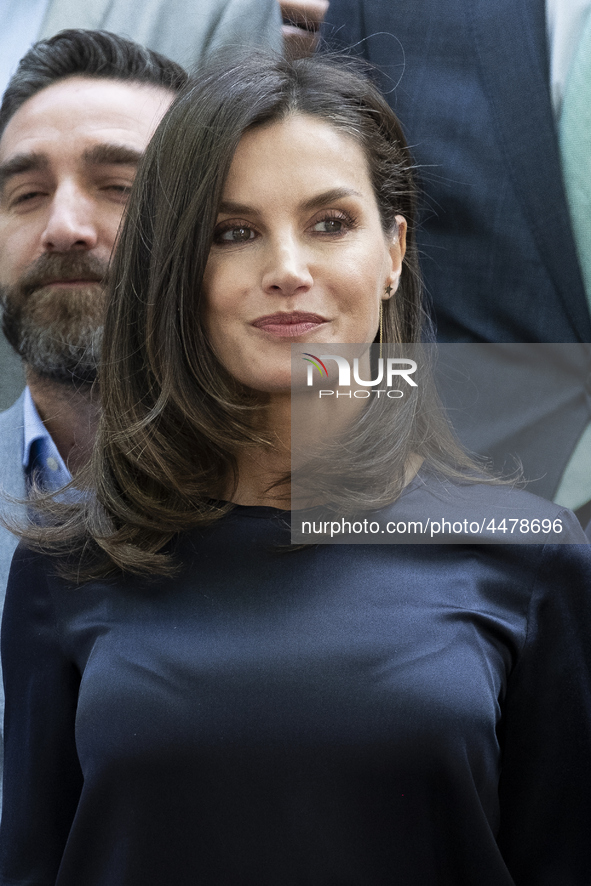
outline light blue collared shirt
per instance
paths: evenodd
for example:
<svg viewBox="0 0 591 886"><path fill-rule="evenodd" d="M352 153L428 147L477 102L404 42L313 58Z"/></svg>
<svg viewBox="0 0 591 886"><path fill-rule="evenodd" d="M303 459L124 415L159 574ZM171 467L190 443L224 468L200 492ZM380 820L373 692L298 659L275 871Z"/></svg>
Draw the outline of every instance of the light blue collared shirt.
<svg viewBox="0 0 591 886"><path fill-rule="evenodd" d="M27 386L25 390L24 403L24 433L23 466L28 477L34 469L38 472L38 480L45 489L52 490L57 489L70 482L71 476L55 444L43 423L34 404L30 391Z"/></svg>

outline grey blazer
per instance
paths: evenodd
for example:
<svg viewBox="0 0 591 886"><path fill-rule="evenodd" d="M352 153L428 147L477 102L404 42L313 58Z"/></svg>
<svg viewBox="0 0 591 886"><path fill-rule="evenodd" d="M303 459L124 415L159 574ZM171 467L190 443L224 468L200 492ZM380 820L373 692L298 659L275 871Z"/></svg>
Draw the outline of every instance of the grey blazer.
<svg viewBox="0 0 591 886"><path fill-rule="evenodd" d="M134 0L88 0L82 4L79 0L51 0L38 38L44 39L65 28L105 29L130 38L169 57L189 69L220 50L242 45L261 45L280 51L282 47L280 11L277 0L143 0L142 4Z"/></svg>
<svg viewBox="0 0 591 886"><path fill-rule="evenodd" d="M23 500L26 495L25 477L22 462L24 426L23 411L24 393L10 409L0 413L0 489L2 494L0 500L0 513L24 517L24 506L7 501L5 497ZM0 525L0 613L3 606L8 575L13 554L18 542L17 538L4 527ZM4 710L4 691L0 682L0 727L3 724ZM0 767L3 759L3 743L0 741ZM0 728L0 739L2 738L2 729ZM0 780L0 801L1 797L1 778Z"/></svg>

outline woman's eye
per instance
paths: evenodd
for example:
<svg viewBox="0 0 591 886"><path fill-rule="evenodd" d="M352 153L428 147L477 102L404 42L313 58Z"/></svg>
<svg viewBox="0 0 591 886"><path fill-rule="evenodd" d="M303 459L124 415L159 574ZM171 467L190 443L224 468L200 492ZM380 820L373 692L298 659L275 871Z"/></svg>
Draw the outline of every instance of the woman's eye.
<svg viewBox="0 0 591 886"><path fill-rule="evenodd" d="M216 242L225 243L243 243L254 239L255 233L253 229L245 225L236 225L218 232L215 238Z"/></svg>
<svg viewBox="0 0 591 886"><path fill-rule="evenodd" d="M315 232L331 234L342 234L346 227L346 223L344 219L331 217L321 219L321 220L315 223L312 229Z"/></svg>

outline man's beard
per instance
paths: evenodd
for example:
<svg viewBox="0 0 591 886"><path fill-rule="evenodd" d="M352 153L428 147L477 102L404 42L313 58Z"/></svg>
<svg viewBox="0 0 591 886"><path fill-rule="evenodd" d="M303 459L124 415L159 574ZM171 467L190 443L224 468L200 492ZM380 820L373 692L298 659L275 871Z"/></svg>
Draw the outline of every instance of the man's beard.
<svg viewBox="0 0 591 886"><path fill-rule="evenodd" d="M63 383L90 384L96 379L100 356L105 304L105 283L107 264L89 252L73 253L48 253L41 256L28 268L16 284L0 287L0 303L4 309L2 324L6 338L29 367L42 377ZM74 286L47 286L52 280L75 280L82 279L89 282Z"/></svg>

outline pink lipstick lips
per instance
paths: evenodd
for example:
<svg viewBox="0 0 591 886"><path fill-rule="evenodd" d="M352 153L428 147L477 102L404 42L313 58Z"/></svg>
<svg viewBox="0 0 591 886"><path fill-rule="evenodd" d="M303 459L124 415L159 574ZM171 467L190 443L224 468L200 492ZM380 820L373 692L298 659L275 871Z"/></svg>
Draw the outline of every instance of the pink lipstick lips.
<svg viewBox="0 0 591 886"><path fill-rule="evenodd" d="M305 335L327 322L325 318L312 313L296 312L285 313L281 312L275 314L261 317L254 321L251 325L279 338L297 338Z"/></svg>

